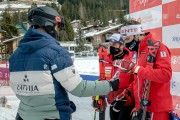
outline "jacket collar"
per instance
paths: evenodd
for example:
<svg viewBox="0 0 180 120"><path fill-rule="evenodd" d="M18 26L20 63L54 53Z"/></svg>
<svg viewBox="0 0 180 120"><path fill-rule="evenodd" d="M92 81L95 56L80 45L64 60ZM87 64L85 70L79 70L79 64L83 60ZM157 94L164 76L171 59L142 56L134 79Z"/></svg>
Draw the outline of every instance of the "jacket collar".
<svg viewBox="0 0 180 120"><path fill-rule="evenodd" d="M141 41L139 45L139 49L145 48L147 45L147 40L150 38L152 38L152 34L150 33L146 35Z"/></svg>

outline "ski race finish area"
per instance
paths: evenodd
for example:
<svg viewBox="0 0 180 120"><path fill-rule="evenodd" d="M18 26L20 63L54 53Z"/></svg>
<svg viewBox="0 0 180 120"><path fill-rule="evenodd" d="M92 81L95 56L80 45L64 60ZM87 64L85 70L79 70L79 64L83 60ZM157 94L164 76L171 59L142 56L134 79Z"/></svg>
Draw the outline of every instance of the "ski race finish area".
<svg viewBox="0 0 180 120"><path fill-rule="evenodd" d="M171 59L171 63L173 72L171 82L171 91L170 91L173 96L173 104L175 112L180 116L180 0L129 0L129 10L130 14L126 15L127 18L131 18L140 22L145 32L151 32L154 37L158 40L162 41L170 50L172 58ZM8 62L0 62L0 96L6 96L8 100L6 101L8 105L4 107L0 107L0 120L14 120L18 109L19 101L13 92L9 85L9 66ZM98 57L96 58L74 58L74 65L77 70L80 74L83 79L90 80L95 80L99 79L99 61ZM86 117L86 120L93 120L94 110L91 104L92 102L92 97L81 98L73 96L69 94L70 98L74 101L77 107L77 111L72 116L73 120L84 120ZM106 120L109 120L109 111L107 106L106 115ZM139 30L140 30L141 26L138 26ZM128 28L124 28L124 32L125 30Z"/></svg>
<svg viewBox="0 0 180 120"><path fill-rule="evenodd" d="M130 0L130 15L127 16L142 23L143 28L147 31L149 31L153 34L156 39L161 41L170 49L172 58L171 61L173 73L171 83L171 93L173 96L173 102L174 108L180 117L180 9L179 4L180 6L180 0Z"/></svg>

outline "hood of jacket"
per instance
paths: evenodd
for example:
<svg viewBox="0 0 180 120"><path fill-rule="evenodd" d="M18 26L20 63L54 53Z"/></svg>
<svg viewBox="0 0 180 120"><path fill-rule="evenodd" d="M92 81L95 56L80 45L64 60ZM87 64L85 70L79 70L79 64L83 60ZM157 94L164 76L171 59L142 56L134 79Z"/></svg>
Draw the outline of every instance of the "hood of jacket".
<svg viewBox="0 0 180 120"><path fill-rule="evenodd" d="M30 53L40 49L50 44L58 44L58 42L51 36L47 33L39 30L38 29L30 28L27 32L24 37L19 43L18 49L22 52L25 53Z"/></svg>

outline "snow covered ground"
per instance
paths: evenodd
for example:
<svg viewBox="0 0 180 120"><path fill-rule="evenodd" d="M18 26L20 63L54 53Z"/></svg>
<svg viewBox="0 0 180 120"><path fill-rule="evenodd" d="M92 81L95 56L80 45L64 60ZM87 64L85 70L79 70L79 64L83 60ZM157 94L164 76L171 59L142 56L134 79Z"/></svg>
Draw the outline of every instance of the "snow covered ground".
<svg viewBox="0 0 180 120"><path fill-rule="evenodd" d="M82 97L82 98L74 96L70 94L69 93L70 100L71 100L75 103L77 108L76 112L72 114L72 116L73 120L94 120L94 110L91 105L91 97ZM17 112L19 101L14 95L10 95L12 96L6 96L8 99L8 103L6 104L11 105L12 108L11 109L7 108L0 107L0 120L14 120ZM106 120L109 120L109 111L107 108L106 113ZM98 118L98 112L96 112L96 120L100 120Z"/></svg>
<svg viewBox="0 0 180 120"><path fill-rule="evenodd" d="M74 64L76 69L77 69L80 74L93 75L99 75L99 64L98 57L91 57L87 58L75 58Z"/></svg>
<svg viewBox="0 0 180 120"><path fill-rule="evenodd" d="M69 94L70 100L72 100L76 105L77 109L75 113L73 113L72 118L73 116L73 120L94 120L94 110L91 105L92 102L91 97L84 97L80 98ZM8 99L8 105L11 105L12 108L11 109L7 108L4 108L0 107L0 120L14 120L17 112L19 101L15 96L10 88L11 87L0 87L0 96L6 95ZM76 68L79 72L80 73L94 75L92 74L96 75L100 72L98 72L99 67L98 62L98 58L93 58L93 59L88 58L84 59L80 58L79 59L75 59L74 64ZM109 111L107 108L106 113L106 120L109 120ZM96 120L98 120L98 111L96 114Z"/></svg>
<svg viewBox="0 0 180 120"><path fill-rule="evenodd" d="M1 3L0 8L7 8L9 7L14 8L30 8L31 6L32 5L20 4L2 4Z"/></svg>

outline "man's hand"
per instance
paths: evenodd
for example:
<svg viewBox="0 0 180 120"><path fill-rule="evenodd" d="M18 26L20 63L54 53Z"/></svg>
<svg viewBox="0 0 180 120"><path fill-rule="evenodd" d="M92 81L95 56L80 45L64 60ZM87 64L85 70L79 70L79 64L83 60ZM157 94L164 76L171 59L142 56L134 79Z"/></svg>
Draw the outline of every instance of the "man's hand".
<svg viewBox="0 0 180 120"><path fill-rule="evenodd" d="M133 100L131 92L127 89L125 89L121 94L117 96L111 104L112 109L116 112L118 112L123 108L121 107L132 105L133 104Z"/></svg>
<svg viewBox="0 0 180 120"><path fill-rule="evenodd" d="M111 84L112 91L117 91L119 87L119 81L120 83L119 78L113 78L113 79L108 82Z"/></svg>
<svg viewBox="0 0 180 120"><path fill-rule="evenodd" d="M122 71L130 72L134 73L135 70L137 66L135 63L130 60L126 59L123 59L120 64L119 67Z"/></svg>

